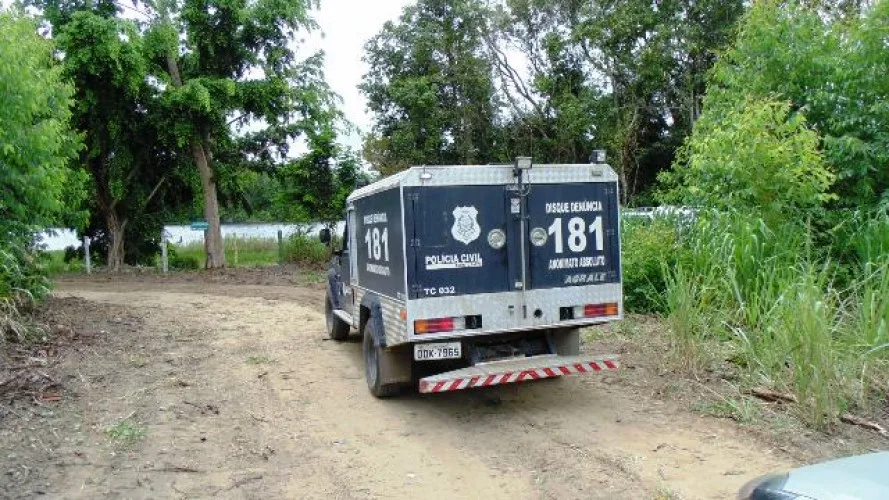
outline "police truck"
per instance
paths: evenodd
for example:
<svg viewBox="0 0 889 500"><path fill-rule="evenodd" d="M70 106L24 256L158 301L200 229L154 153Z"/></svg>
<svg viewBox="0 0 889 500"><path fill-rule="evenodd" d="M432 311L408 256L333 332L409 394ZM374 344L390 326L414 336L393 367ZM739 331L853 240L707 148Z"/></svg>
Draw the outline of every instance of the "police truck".
<svg viewBox="0 0 889 500"><path fill-rule="evenodd" d="M534 164L530 158L519 158L511 165L413 167L356 190L347 198L345 232L328 269L325 308L327 334L336 341L346 340L353 328L361 336L367 386L375 397L388 397L415 383L421 393L436 393L618 369L618 358L613 355L581 355L580 328L623 318L617 174L595 152L589 164ZM321 241L331 244L330 230L321 230Z"/></svg>

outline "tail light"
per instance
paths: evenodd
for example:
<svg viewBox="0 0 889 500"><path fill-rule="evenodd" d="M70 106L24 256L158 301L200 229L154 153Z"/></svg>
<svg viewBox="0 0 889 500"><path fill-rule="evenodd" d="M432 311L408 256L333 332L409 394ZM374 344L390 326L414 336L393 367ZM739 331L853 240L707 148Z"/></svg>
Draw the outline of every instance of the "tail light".
<svg viewBox="0 0 889 500"><path fill-rule="evenodd" d="M618 315L618 303L604 303L602 304L588 304L583 306L583 316L588 318L593 317L615 316Z"/></svg>
<svg viewBox="0 0 889 500"><path fill-rule="evenodd" d="M414 330L415 334L423 334L445 332L450 332L461 328L457 328L454 320L457 318L437 318L433 319L417 320L414 323Z"/></svg>
<svg viewBox="0 0 889 500"><path fill-rule="evenodd" d="M439 333L463 330L479 329L482 328L482 319L481 315L466 316L417 320L414 321L414 334L424 334Z"/></svg>
<svg viewBox="0 0 889 500"><path fill-rule="evenodd" d="M620 313L618 303L602 303L600 304L589 304L580 306L568 307L564 307L560 308L560 320L564 321L577 319L616 316Z"/></svg>

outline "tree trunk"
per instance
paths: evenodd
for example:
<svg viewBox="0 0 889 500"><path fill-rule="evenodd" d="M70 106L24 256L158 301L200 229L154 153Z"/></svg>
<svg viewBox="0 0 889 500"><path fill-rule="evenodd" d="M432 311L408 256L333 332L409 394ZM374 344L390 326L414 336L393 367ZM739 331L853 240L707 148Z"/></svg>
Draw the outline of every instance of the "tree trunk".
<svg viewBox="0 0 889 500"><path fill-rule="evenodd" d="M124 263L125 249L125 234L126 220L121 222L115 210L111 209L106 212L106 225L108 242L107 257L107 268L116 273Z"/></svg>
<svg viewBox="0 0 889 500"><path fill-rule="evenodd" d="M205 146L195 138L191 142L191 149L201 177L204 199L204 215L209 225L205 238L205 251L206 255L205 268L209 269L222 268L226 266L219 214L216 182Z"/></svg>
<svg viewBox="0 0 889 500"><path fill-rule="evenodd" d="M209 136L204 136L202 141L196 131L190 142L190 147L201 177L204 200L204 214L209 227L205 234L205 251L206 255L205 268L209 269L222 268L226 266L219 214L216 183L211 163L211 157L209 151ZM174 86L181 87L183 83L176 59L174 54L168 54L166 59L169 73Z"/></svg>

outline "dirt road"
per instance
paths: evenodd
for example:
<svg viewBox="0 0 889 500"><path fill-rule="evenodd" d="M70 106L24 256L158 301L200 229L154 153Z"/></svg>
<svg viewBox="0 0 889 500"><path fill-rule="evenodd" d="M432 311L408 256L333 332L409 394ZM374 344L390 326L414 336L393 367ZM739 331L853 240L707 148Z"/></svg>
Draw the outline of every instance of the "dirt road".
<svg viewBox="0 0 889 500"><path fill-rule="evenodd" d="M790 466L790 459L736 428L731 422L704 417L649 396L644 387L633 386L631 372L605 378L574 378L425 397L415 394L388 401L375 400L366 390L358 341L341 343L325 340L320 286L257 286L217 283L141 283L131 280L123 283L76 281L62 283L56 293L54 318L85 331L86 344L61 360L57 373L67 373L64 401L41 406L39 415L12 417L14 425L1 428L0 496L27 497L40 493L63 498L485 498L731 498L745 480L765 472Z"/></svg>

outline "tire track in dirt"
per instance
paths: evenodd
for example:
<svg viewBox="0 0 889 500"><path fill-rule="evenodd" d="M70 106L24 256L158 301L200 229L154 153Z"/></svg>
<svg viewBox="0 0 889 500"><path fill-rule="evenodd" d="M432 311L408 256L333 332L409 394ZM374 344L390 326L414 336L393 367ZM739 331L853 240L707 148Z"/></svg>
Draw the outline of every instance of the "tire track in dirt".
<svg viewBox="0 0 889 500"><path fill-rule="evenodd" d="M137 377L127 376L116 394L94 395L136 407L150 434L130 451L99 464L99 480L74 498L109 492L130 498L161 496L197 497L374 498L652 498L659 497L730 498L746 478L789 465L727 423L672 409L639 393L606 384L599 378L576 378L424 397L415 394L384 402L373 398L365 388L358 342L336 343L325 339L318 291L287 287L155 286L145 289L108 284L68 284L59 292L99 303L127 306L144 317L145 336L137 341L149 346L151 360L160 357ZM86 484L81 476L98 472L94 468L68 471L70 483ZM107 403L97 402L90 418L95 421L107 417ZM191 467L199 473L157 471L169 467Z"/></svg>

